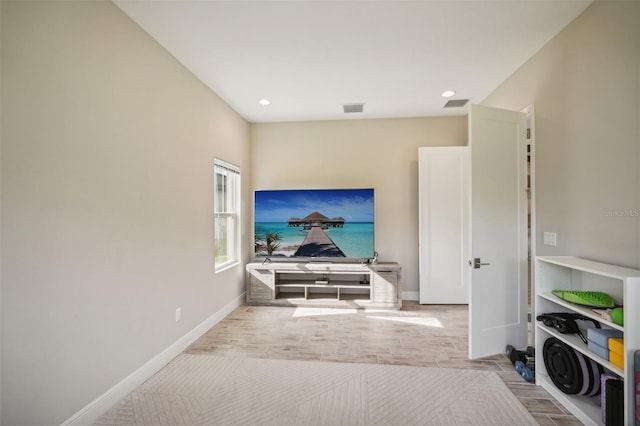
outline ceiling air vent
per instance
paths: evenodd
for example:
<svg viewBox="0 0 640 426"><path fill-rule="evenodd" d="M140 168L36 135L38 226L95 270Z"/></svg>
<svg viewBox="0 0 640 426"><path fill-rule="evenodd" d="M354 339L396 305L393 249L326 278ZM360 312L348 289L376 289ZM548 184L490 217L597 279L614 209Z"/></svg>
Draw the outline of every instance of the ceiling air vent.
<svg viewBox="0 0 640 426"><path fill-rule="evenodd" d="M360 103L355 103L353 104L343 104L343 112L346 113L359 113L363 112L364 108L364 104Z"/></svg>
<svg viewBox="0 0 640 426"><path fill-rule="evenodd" d="M456 100L449 100L444 106L444 108L454 108L461 107L465 106L469 99L460 99Z"/></svg>

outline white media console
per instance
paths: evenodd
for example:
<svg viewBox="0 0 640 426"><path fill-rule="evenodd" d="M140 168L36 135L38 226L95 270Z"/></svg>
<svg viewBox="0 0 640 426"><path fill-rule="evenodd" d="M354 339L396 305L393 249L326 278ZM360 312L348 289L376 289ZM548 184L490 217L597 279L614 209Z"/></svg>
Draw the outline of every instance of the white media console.
<svg viewBox="0 0 640 426"><path fill-rule="evenodd" d="M397 263L381 263L375 264L316 262L274 262L272 263L249 263L246 267L246 303L252 305L309 306L363 308L385 308L398 309L402 308L401 269Z"/></svg>

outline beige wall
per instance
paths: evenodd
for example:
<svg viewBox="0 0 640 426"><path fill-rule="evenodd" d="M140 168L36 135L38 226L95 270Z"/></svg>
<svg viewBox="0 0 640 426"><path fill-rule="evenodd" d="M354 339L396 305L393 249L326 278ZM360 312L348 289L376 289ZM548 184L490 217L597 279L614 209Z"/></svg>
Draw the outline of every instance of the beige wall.
<svg viewBox="0 0 640 426"><path fill-rule="evenodd" d="M110 2L2 2L2 307L2 424L58 424L71 416L244 292L242 265L215 276L213 271L212 166L215 156L240 166L245 175L244 205L249 205L249 125ZM182 307L182 322L175 322L175 308ZM245 229L251 221L247 211Z"/></svg>
<svg viewBox="0 0 640 426"><path fill-rule="evenodd" d="M582 256L632 267L640 268L640 2L595 2L482 103L487 105L518 110L530 104L535 104L536 139L537 254L565 254ZM542 245L543 231L558 232L558 246L554 248Z"/></svg>
<svg viewBox="0 0 640 426"><path fill-rule="evenodd" d="M418 147L425 146L465 145L467 141L466 117L441 117L437 118L420 118L328 121L256 124L251 124L251 135L252 189L341 188L375 188L375 242L382 261L396 261L401 265L405 292L417 292L413 296L416 300L419 286L418 237Z"/></svg>

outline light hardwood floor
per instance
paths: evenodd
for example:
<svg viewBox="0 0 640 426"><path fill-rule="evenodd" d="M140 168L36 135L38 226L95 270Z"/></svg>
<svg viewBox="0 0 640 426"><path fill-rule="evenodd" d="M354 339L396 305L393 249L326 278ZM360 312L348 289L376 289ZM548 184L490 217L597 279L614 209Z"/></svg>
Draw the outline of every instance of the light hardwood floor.
<svg viewBox="0 0 640 426"><path fill-rule="evenodd" d="M215 355L219 356L306 360L390 364L444 368L457 368L495 371L541 425L582 425L543 389L525 381L516 373L511 362L502 354L474 361L468 359L467 328L468 314L467 305L421 305L416 302L405 301L401 311L280 307L240 306L188 348L186 353Z"/></svg>

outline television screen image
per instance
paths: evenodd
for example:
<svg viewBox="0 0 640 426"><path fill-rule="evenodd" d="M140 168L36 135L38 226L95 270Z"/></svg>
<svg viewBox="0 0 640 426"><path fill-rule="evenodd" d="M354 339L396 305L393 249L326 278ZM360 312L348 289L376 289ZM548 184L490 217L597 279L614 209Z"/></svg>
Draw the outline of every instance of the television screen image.
<svg viewBox="0 0 640 426"><path fill-rule="evenodd" d="M309 258L352 259L372 258L374 254L374 189L303 189L299 190L255 190L254 215L255 253L256 257Z"/></svg>

